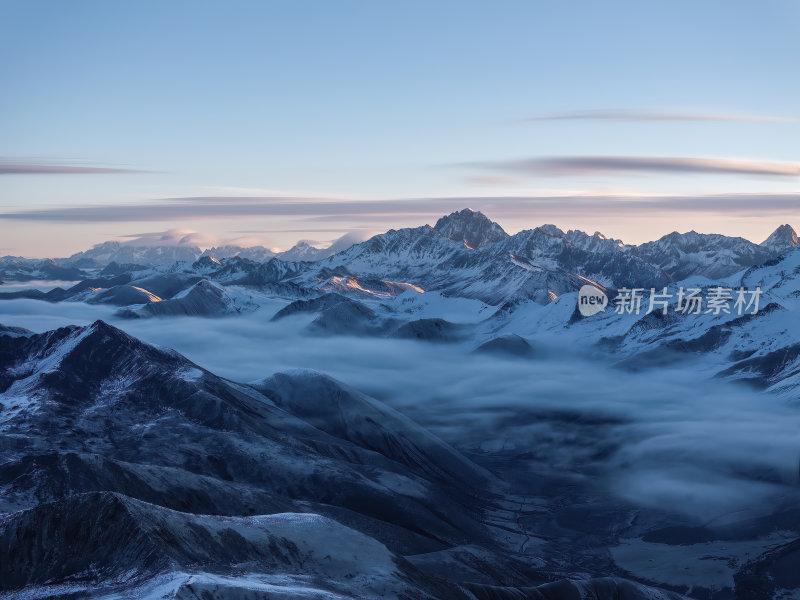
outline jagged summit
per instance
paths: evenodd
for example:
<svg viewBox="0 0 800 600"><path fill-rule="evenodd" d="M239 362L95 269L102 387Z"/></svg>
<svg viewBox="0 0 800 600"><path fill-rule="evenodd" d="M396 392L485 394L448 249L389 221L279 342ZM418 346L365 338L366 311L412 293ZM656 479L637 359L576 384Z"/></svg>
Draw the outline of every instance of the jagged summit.
<svg viewBox="0 0 800 600"><path fill-rule="evenodd" d="M43 354L50 357L50 350L57 345L62 344L65 340L69 341L62 356L68 356L72 352L80 347L81 343L85 342L90 346L97 346L105 344L110 344L114 346L127 345L139 341L122 330L109 324L103 320L97 320L88 325L80 326L72 325L41 334L34 334L51 348Z"/></svg>
<svg viewBox="0 0 800 600"><path fill-rule="evenodd" d="M632 249L634 254L670 273L674 281L694 275L699 275L711 278L724 277L750 266L764 262L774 256L774 250L764 246L760 246L746 239L718 234L703 234L693 230L685 233L672 232L655 241L642 244Z"/></svg>
<svg viewBox="0 0 800 600"><path fill-rule="evenodd" d="M5 339L5 355L0 358L0 370L5 370L4 375L0 376L0 392L6 392L13 386L12 394L29 394L32 386L40 386L44 389L59 390L54 398L71 397L87 400L100 390L101 383L111 378L121 382L129 377L143 377L157 365L172 372L180 365L188 362L172 353L146 344L101 320L86 326L70 326L39 334L30 332ZM19 368L24 363L25 369Z"/></svg>
<svg viewBox="0 0 800 600"><path fill-rule="evenodd" d="M196 270L215 270L221 268L222 264L220 260L213 256L209 254L205 254L198 259L192 264L192 268Z"/></svg>
<svg viewBox="0 0 800 600"><path fill-rule="evenodd" d="M776 229L767 239L761 242L760 246L779 251L784 251L798 246L798 236L794 229L789 224L783 224Z"/></svg>
<svg viewBox="0 0 800 600"><path fill-rule="evenodd" d="M544 224L535 228L551 235L563 235L563 231L560 228L553 224Z"/></svg>
<svg viewBox="0 0 800 600"><path fill-rule="evenodd" d="M454 212L439 219L433 229L442 235L454 241L463 241L467 247L474 249L505 239L509 237L499 224L490 220L482 213L466 208L460 211Z"/></svg>

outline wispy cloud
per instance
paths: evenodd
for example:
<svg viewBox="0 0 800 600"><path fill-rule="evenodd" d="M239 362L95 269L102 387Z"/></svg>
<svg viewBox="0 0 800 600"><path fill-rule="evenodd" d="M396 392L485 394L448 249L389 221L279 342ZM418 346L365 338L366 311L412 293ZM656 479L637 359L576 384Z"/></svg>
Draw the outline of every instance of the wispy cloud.
<svg viewBox="0 0 800 600"><path fill-rule="evenodd" d="M136 204L114 204L49 208L26 211L0 213L0 219L74 223L123 222L154 222L251 217L282 216L320 222L339 220L364 223L373 222L383 224L393 217L414 218L423 222L465 207L481 210L497 218L523 218L535 214L547 214L548 218L584 216L591 214L628 216L647 213L707 213L755 215L798 213L800 194L780 193L746 194L732 193L708 195L663 195L597 194L407 198L366 201L362 200L266 197L212 197L172 198Z"/></svg>
<svg viewBox="0 0 800 600"><path fill-rule="evenodd" d="M0 175L46 175L53 174L57 175L72 174L122 174L143 173L147 171L119 168L91 166L68 164L55 164L36 161L21 161L17 159L0 158Z"/></svg>
<svg viewBox="0 0 800 600"><path fill-rule="evenodd" d="M137 247L166 246L192 246L207 247L216 244L220 241L218 237L202 233L189 229L181 229L173 228L165 231L128 234L129 235L121 236L128 239L123 244Z"/></svg>
<svg viewBox="0 0 800 600"><path fill-rule="evenodd" d="M189 229L172 228L164 231L135 233L119 236L124 239L122 245L137 247L178 246L199 247L205 249L217 246L232 245L247 247L268 245L261 235L242 235L230 238ZM362 242L379 232L371 229L355 229L333 239L306 239L297 240L319 248L331 248L335 251L343 250L355 244ZM341 233L341 229L315 229L307 228L296 231L304 233L321 232L332 232ZM253 234L274 233L276 231L254 231L236 231L235 233ZM289 248L272 248L276 251L284 250ZM288 233L285 229L279 233Z"/></svg>
<svg viewBox="0 0 800 600"><path fill-rule="evenodd" d="M622 109L599 109L571 111L556 113L525 119L527 121L591 121L670 122L680 121L713 122L717 121L728 122L792 122L798 119L791 117L751 114L743 114L720 112L689 112L669 110L647 109L624 108Z"/></svg>
<svg viewBox="0 0 800 600"><path fill-rule="evenodd" d="M751 175L775 177L788 177L800 175L800 162L771 161L731 158L675 157L605 156L561 156L505 161L495 161L468 163L461 166L472 167L530 176L566 176L630 174L640 172L671 174L720 174Z"/></svg>

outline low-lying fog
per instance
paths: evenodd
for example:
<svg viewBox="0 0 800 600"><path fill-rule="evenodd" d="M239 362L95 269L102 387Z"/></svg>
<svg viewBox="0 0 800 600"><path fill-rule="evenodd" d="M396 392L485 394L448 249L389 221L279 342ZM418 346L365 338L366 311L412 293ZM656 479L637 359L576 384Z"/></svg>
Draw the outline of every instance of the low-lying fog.
<svg viewBox="0 0 800 600"><path fill-rule="evenodd" d="M397 408L454 445L472 451L523 456L531 478L548 471L605 482L612 493L633 503L682 512L702 522L724 519L729 513L754 514L796 497L800 443L800 412L777 398L709 378L702 364L627 373L578 350L532 340L540 356L533 360L495 358L470 353L474 344L445 345L401 340L346 337L312 337L301 333L310 317L295 317L272 323L269 318L283 305L282 301L245 316L220 319L178 318L129 321L113 317L113 308L75 303L52 304L26 299L0 302L0 323L42 331L67 324L86 324L101 318L150 343L171 347L218 375L240 381L252 381L286 369L307 368L324 372Z"/></svg>

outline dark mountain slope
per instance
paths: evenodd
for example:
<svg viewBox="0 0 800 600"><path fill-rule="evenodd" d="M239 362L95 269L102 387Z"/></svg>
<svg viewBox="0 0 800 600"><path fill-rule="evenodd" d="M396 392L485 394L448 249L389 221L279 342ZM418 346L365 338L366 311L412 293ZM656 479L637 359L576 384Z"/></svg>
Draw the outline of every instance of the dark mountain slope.
<svg viewBox="0 0 800 600"><path fill-rule="evenodd" d="M452 466L469 469L470 462L442 444L435 449L447 458L437 462L429 450L415 445L429 440L411 422L396 419L395 429L383 423L385 439L402 441L394 453L386 446L382 455L369 436L342 438L323 430L310 414L308 422L275 403L255 389L220 379L172 352L151 347L100 321L87 328L72 327L28 336L0 335L0 381L5 392L0 399L0 451L6 458L1 471L11 478L10 506L21 507L72 493L102 489L120 491L174 508L197 507L216 514L235 514L245 506L248 511L265 512L300 501L333 505L391 525L436 540L457 540L482 535L471 493L453 486L464 472L448 473ZM322 402L343 392L336 382L297 374L282 379L298 387L313 386ZM405 460L406 455L430 458L431 465ZM209 487L197 500L193 496L202 485ZM473 466L476 482L484 472ZM164 480L169 479L169 496L162 487ZM68 458L52 456L54 449ZM67 476L73 468L80 476Z"/></svg>
<svg viewBox="0 0 800 600"><path fill-rule="evenodd" d="M218 378L174 352L146 344L101 321L87 327L68 327L40 334L0 331L0 513L0 587L31 597L152 597L154 580L175 597L242 598L380 598L569 598L575 589L590 589L600 597L653 598L658 592L633 583L587 579L554 587L541 586L570 572L567 568L509 551L497 532L513 532L520 526L513 511L498 510L498 481L464 456L405 417L374 400L327 377L307 372L280 373L252 387ZM464 572L474 573L474 582L446 576L452 557L467 565ZM402 555L426 555L416 567ZM468 545L478 549L473 553L445 552Z"/></svg>

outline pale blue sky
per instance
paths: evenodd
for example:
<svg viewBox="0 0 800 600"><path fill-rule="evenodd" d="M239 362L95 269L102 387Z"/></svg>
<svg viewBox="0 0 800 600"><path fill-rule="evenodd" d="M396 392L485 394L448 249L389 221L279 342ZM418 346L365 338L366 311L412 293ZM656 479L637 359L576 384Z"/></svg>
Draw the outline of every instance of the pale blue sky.
<svg viewBox="0 0 800 600"><path fill-rule="evenodd" d="M513 231L547 222L603 232L633 243L690 228L763 238L782 221L800 225L797 170L800 133L800 3L795 0L630 2L308 2L140 2L0 0L0 214L0 254L62 255L117 236L175 228L197 230L223 241L244 236L283 247L302 237L326 241L352 229L365 232L432 221L456 195ZM260 196L269 207L279 197L388 201L377 210L343 212L313 201L285 209L245 209L229 197ZM175 210L141 210L169 198L215 197L214 205L237 205L228 216L223 209L206 210L209 201L170 201ZM754 194L751 207L706 195ZM653 206L620 204L631 195L660 196ZM694 211L671 197L701 196ZM79 172L85 168L147 171L135 173ZM96 210L77 213L62 210L88 206ZM538 201L541 197L569 196L559 201ZM592 197L592 202L571 200L576 195Z"/></svg>

